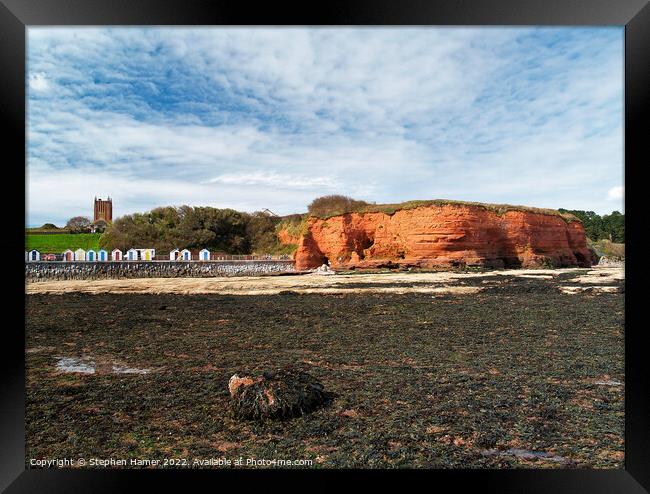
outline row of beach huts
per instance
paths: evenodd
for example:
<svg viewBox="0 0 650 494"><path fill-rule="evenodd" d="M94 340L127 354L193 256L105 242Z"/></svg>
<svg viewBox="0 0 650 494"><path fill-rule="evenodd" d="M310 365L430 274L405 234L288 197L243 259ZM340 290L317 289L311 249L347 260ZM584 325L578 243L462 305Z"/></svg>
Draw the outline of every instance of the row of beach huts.
<svg viewBox="0 0 650 494"><path fill-rule="evenodd" d="M25 262L56 261L70 262L74 261L93 262L124 261L155 261L155 249L148 248L142 249L132 248L123 253L121 249L115 249L110 252L102 249L98 251L79 249L73 251L69 249L59 255L55 254L42 254L37 250L25 251ZM212 255L208 249L204 249L194 253L188 249L174 249L169 254L169 258L163 260L176 261L193 261L230 260L233 256L217 254ZM255 260L264 259L271 259L270 255L268 256L256 256ZM280 256L284 259L290 259L289 256ZM246 256L251 258L252 261L254 256Z"/></svg>

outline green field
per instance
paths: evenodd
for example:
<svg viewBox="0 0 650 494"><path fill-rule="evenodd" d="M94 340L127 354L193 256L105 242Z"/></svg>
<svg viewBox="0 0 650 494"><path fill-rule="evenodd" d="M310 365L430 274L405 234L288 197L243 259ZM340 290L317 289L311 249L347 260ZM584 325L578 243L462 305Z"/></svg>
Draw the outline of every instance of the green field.
<svg viewBox="0 0 650 494"><path fill-rule="evenodd" d="M99 250L99 240L101 234L87 233L89 234L25 234L25 241L26 250L30 250L35 249L43 253L61 253L68 249L75 250L81 248L85 250L91 249L95 250Z"/></svg>

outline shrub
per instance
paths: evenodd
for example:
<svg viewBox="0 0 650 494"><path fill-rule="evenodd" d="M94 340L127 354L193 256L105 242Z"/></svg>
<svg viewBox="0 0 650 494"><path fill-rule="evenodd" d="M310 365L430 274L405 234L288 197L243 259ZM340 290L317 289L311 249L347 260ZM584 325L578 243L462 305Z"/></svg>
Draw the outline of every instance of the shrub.
<svg viewBox="0 0 650 494"><path fill-rule="evenodd" d="M350 197L341 195L327 195L315 199L308 205L308 211L310 215L320 217L327 217L355 211L367 206L370 203L360 200L356 200Z"/></svg>

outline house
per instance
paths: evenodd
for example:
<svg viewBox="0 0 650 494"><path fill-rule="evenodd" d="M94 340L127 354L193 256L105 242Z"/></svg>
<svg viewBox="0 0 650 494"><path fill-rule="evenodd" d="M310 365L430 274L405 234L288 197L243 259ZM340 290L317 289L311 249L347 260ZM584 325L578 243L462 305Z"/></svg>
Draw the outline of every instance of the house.
<svg viewBox="0 0 650 494"><path fill-rule="evenodd" d="M97 260L101 262L104 262L108 260L108 253L107 251L102 249L103 250L99 250L98 253Z"/></svg>
<svg viewBox="0 0 650 494"><path fill-rule="evenodd" d="M209 261L210 259L210 251L207 249L202 249L199 253L199 260L204 261Z"/></svg>
<svg viewBox="0 0 650 494"><path fill-rule="evenodd" d="M70 249L65 250L62 255L62 260L65 261L74 261L75 257L74 252Z"/></svg>
<svg viewBox="0 0 650 494"><path fill-rule="evenodd" d="M136 249L132 248L128 250L126 254L126 260L130 261L134 261L138 260L138 252Z"/></svg>
<svg viewBox="0 0 650 494"><path fill-rule="evenodd" d="M140 259L147 261L151 261L154 259L155 255L155 249L139 249L140 253Z"/></svg>
<svg viewBox="0 0 650 494"><path fill-rule="evenodd" d="M89 262L96 262L97 258L97 253L93 250L89 250L86 252L86 256L85 260Z"/></svg>
<svg viewBox="0 0 650 494"><path fill-rule="evenodd" d="M170 252L169 257L170 261L174 261L178 259L179 257L179 249L175 249Z"/></svg>
<svg viewBox="0 0 650 494"><path fill-rule="evenodd" d="M40 255L39 251L35 250L31 250L29 253L29 258L27 259L31 262L39 261L40 259Z"/></svg>
<svg viewBox="0 0 650 494"><path fill-rule="evenodd" d="M122 252L121 250L116 248L117 249L113 249L111 253L111 259L114 261L121 261L123 256L122 257Z"/></svg>
<svg viewBox="0 0 650 494"><path fill-rule="evenodd" d="M84 261L86 256L85 250L81 249L79 249L74 252L74 260L77 261Z"/></svg>
<svg viewBox="0 0 650 494"><path fill-rule="evenodd" d="M186 249L183 249L180 253L180 259L184 261L189 261L193 258L192 257L190 250Z"/></svg>

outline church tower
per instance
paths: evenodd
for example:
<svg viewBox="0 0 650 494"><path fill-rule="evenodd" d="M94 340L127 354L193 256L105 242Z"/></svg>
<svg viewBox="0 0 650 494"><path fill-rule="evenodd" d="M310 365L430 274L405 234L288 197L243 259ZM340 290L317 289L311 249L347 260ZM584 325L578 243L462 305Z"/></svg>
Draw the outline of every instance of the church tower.
<svg viewBox="0 0 650 494"><path fill-rule="evenodd" d="M107 223L112 223L112 200L109 196L106 200L98 199L95 196L94 205L94 215L93 224L99 220L103 220Z"/></svg>

